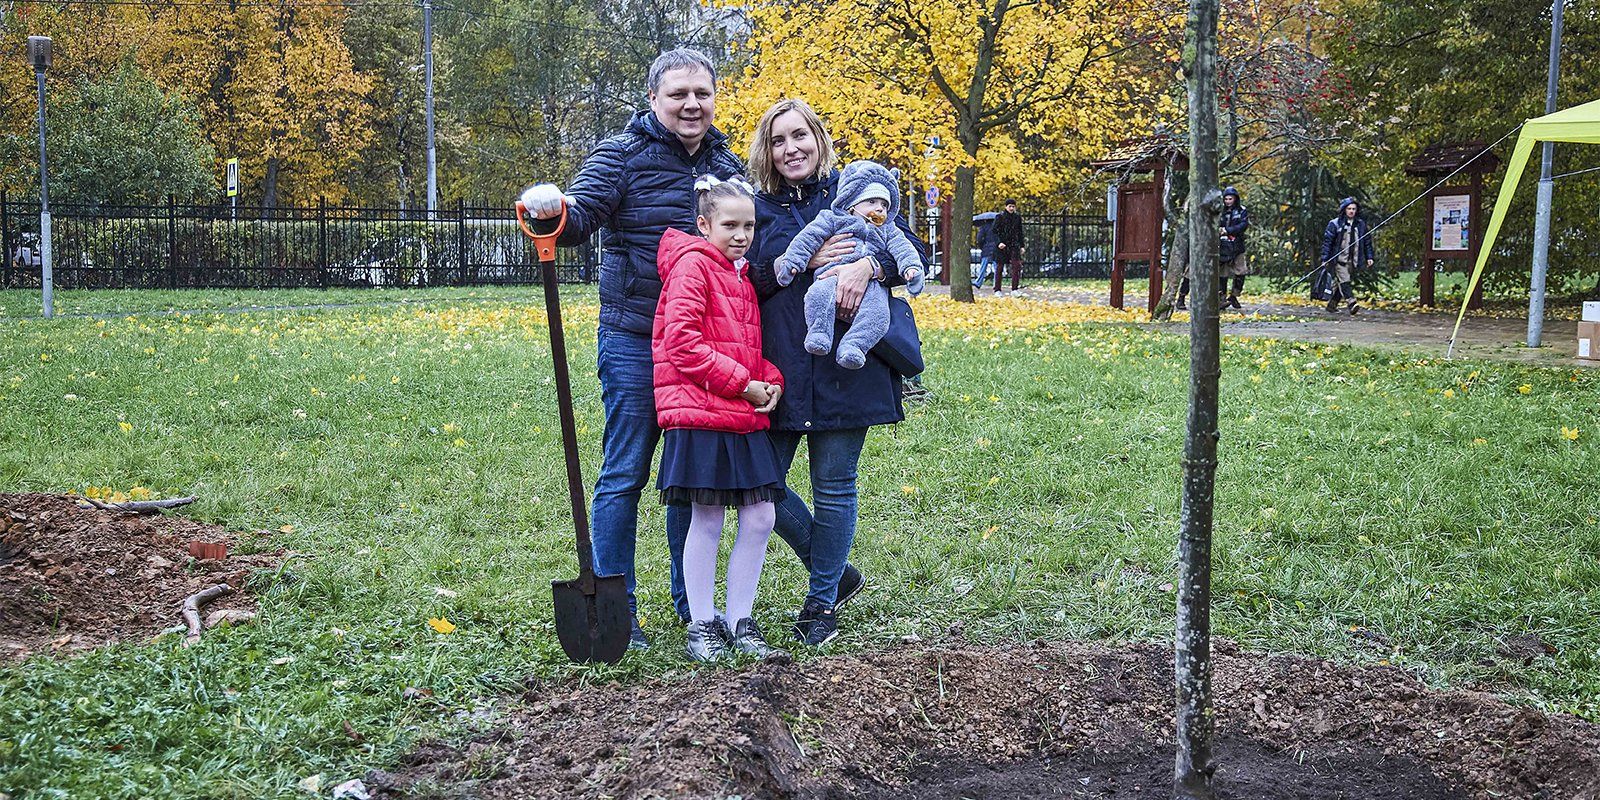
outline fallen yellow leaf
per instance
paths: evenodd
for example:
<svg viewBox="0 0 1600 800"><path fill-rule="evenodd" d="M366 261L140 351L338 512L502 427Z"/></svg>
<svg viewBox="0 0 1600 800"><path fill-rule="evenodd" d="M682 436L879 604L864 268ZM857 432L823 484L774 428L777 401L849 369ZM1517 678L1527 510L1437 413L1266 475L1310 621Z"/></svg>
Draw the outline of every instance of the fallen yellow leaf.
<svg viewBox="0 0 1600 800"><path fill-rule="evenodd" d="M445 618L430 618L427 623L435 632L442 634L448 634L456 631L456 626L450 622Z"/></svg>

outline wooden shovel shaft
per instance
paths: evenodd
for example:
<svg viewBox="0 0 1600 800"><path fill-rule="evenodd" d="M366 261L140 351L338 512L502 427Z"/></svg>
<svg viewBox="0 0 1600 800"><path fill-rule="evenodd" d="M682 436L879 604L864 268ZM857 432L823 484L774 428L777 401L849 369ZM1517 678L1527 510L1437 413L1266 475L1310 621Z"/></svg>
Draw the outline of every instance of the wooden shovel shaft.
<svg viewBox="0 0 1600 800"><path fill-rule="evenodd" d="M580 568L580 585L585 594L593 594L594 575L592 547L578 447L573 400L565 346L555 264L553 260L541 260L541 272L548 322L570 499L576 535L576 547Z"/></svg>

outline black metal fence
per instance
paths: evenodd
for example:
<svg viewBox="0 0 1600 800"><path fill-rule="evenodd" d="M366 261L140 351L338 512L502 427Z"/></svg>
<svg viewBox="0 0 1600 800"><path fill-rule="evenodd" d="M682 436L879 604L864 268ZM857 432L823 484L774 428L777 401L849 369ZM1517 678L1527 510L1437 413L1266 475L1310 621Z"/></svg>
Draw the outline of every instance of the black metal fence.
<svg viewBox="0 0 1600 800"><path fill-rule="evenodd" d="M1112 223L1097 214L1022 214L1023 239L1022 276L1028 279L1051 278L1109 278L1111 270ZM921 237L935 246L934 251L941 254L945 249L941 240L942 228L937 214L921 214L914 226ZM981 260L980 235L992 222L992 214L975 217L970 256L974 271Z"/></svg>
<svg viewBox="0 0 1600 800"><path fill-rule="evenodd" d="M170 202L160 206L101 206L58 204L52 206L53 280L60 289L187 288L409 287L539 283L530 241L522 235L510 207L454 202L431 215L424 209L327 205L287 207L188 205ZM1024 278L1105 278L1110 275L1111 223L1096 215L1024 215ZM0 242L6 255L0 276L0 287L37 287L42 279L38 255L39 209L37 202L14 202L0 194ZM592 282L598 277L598 238L582 246L558 250L558 277L563 282ZM938 215L922 215L913 223L918 235L933 245L936 263L944 249ZM981 261L975 225L972 264Z"/></svg>
<svg viewBox="0 0 1600 800"><path fill-rule="evenodd" d="M310 207L198 206L170 202L163 206L96 206L57 204L52 206L53 281L58 288L204 288L403 287L539 283L530 241L523 236L509 207L469 205L460 200L430 215L426 210L318 205ZM40 285L38 203L14 203L0 194L0 237L7 255L0 286L27 287ZM597 250L593 243L558 251L558 276L562 282L588 282L597 275Z"/></svg>

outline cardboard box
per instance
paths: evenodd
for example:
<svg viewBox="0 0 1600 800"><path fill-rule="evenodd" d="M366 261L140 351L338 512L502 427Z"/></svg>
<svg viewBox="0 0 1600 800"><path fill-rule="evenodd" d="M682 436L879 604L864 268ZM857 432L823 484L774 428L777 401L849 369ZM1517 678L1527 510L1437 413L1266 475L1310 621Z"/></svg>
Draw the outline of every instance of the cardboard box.
<svg viewBox="0 0 1600 800"><path fill-rule="evenodd" d="M1600 322L1600 301L1585 301L1582 305L1582 309L1581 320L1589 322Z"/></svg>
<svg viewBox="0 0 1600 800"><path fill-rule="evenodd" d="M1579 323L1578 330L1577 358L1600 361L1600 322L1594 321L1584 321Z"/></svg>

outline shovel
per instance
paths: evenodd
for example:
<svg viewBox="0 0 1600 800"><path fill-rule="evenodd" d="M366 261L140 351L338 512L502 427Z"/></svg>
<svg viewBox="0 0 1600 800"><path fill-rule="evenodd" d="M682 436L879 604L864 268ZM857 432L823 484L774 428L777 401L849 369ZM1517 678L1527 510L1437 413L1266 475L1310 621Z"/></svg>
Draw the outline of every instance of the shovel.
<svg viewBox="0 0 1600 800"><path fill-rule="evenodd" d="M575 580L552 581L554 616L559 642L571 661L615 663L623 657L629 642L632 618L624 575L596 576L579 456L555 265L555 246L567 220L565 204L558 219L529 221L525 204L516 202L517 221L523 232L533 240L540 265L547 313L570 500L574 519L579 575ZM553 222L553 230L536 234L534 227L549 227Z"/></svg>

